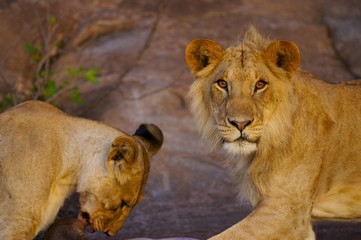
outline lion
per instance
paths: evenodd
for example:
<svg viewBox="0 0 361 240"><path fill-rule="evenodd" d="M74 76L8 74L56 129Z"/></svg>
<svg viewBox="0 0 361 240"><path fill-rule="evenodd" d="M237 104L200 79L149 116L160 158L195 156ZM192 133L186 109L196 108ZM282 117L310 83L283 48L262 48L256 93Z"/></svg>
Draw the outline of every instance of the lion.
<svg viewBox="0 0 361 240"><path fill-rule="evenodd" d="M210 239L264 240L277 239L315 239L312 223L317 220L358 220L361 215L361 84L331 84L321 80L300 69L300 50L294 42L283 40L271 40L263 36L252 27L247 30L241 43L225 49L211 39L195 39L188 44L185 51L185 60L195 78L189 92L190 107L195 117L201 136L217 150L224 150L227 155L226 160L232 171L241 196L251 203L253 211L241 221Z"/></svg>
<svg viewBox="0 0 361 240"><path fill-rule="evenodd" d="M0 239L4 240L13 239L31 239L53 222L59 209L62 205L65 199L71 192L76 191L80 193L80 208L79 219L83 222L88 222L93 230L100 231L112 236L116 234L134 206L143 198L144 190L150 167L150 158L157 153L163 142L162 132L155 124L142 124L133 136L99 122L71 116L46 103L38 101L30 101L18 105L0 114Z"/></svg>

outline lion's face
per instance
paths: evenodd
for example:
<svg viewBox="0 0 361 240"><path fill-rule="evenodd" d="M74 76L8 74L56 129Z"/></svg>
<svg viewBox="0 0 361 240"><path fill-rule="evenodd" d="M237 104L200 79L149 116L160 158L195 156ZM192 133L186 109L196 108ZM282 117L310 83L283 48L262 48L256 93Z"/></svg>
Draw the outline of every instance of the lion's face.
<svg viewBox="0 0 361 240"><path fill-rule="evenodd" d="M157 127L155 136L146 132L137 134L133 137L129 136L122 136L115 139L109 152L105 165L107 174L99 178L93 178L88 180L88 189L80 193L81 214L81 218L91 224L93 230L100 231L112 236L116 234L122 226L134 206L142 200L144 192L144 188L148 177L150 167L149 160L159 149L163 139L161 132ZM150 136L154 137L154 139L146 140ZM151 126L154 131L155 125Z"/></svg>
<svg viewBox="0 0 361 240"><path fill-rule="evenodd" d="M297 58L298 49L293 43L282 41L277 41L262 47L249 44L243 44L223 50L220 46L211 40L205 39L199 39L191 42L186 48L186 60L188 65L197 78L191 88L190 95L192 102L192 111L195 115L203 137L207 140L211 140L216 146L222 145L228 152L235 154L252 155L257 149L259 144L265 136L264 129L275 128L271 120L279 105L285 98L289 91L289 77L298 65L299 57Z"/></svg>
<svg viewBox="0 0 361 240"><path fill-rule="evenodd" d="M263 79L269 79L261 75L254 65L249 66L242 66L245 55L242 49L227 49L222 60L213 73L206 80L210 82L209 89L209 98L211 110L211 115L214 119L219 134L220 140L224 145L225 148L231 152L249 154L253 152L257 149L257 144L260 139L263 127L264 115L268 113L263 110L267 107L268 100L273 97L272 91L267 91L268 83ZM250 65L252 62L246 63Z"/></svg>

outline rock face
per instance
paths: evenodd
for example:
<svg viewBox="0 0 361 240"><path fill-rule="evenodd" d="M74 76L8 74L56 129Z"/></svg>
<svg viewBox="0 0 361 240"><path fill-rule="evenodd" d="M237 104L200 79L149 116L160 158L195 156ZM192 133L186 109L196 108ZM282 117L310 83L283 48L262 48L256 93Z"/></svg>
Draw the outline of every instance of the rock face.
<svg viewBox="0 0 361 240"><path fill-rule="evenodd" d="M132 133L140 123L155 123L164 131L165 144L151 164L151 171L144 200L136 207L123 228L114 239L145 237L158 238L182 236L202 239L212 236L235 223L247 215L250 209L247 203L237 204L237 192L231 178L223 166L224 155L212 151L200 138L189 110L186 95L193 78L184 62L184 50L187 43L196 38L203 37L212 38L226 47L241 40L243 29L252 24L264 34L274 38L290 39L300 45L302 68L327 81L336 82L354 79L361 76L361 27L361 2L357 0L344 1L308 0L301 1L231 0L226 1L206 0L193 1L189 0L127 0L105 1L98 0L56 1L5 0L0 2L0 69L0 94L14 86L25 89L29 88L36 66L22 48L26 42L42 42L42 29L47 16L56 16L58 26L52 36L55 41L61 41L63 45L52 59L51 65L56 79L62 79L70 67L100 68L101 85L82 85L80 89L86 101L85 105L79 107L63 99L58 100L67 111L101 121ZM361 235L360 224L337 224L322 223L315 226L318 239L359 239ZM76 216L76 195L65 203L60 216ZM88 234L91 238L108 239L103 233Z"/></svg>

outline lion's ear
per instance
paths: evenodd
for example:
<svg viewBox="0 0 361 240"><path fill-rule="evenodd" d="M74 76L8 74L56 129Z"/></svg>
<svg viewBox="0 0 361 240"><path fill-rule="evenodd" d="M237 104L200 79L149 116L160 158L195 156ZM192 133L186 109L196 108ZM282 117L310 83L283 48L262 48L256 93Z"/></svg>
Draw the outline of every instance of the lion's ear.
<svg viewBox="0 0 361 240"><path fill-rule="evenodd" d="M265 51L265 56L266 60L280 68L281 68L290 73L294 72L299 66L300 64L300 54L299 49L296 44L290 41L276 40L278 41L273 41L267 48Z"/></svg>
<svg viewBox="0 0 361 240"><path fill-rule="evenodd" d="M223 55L223 51L220 45L209 39L200 38L202 39L197 39L190 42L187 46L185 52L185 60L188 66L191 70L193 74L196 74L210 64L217 64L221 59Z"/></svg>
<svg viewBox="0 0 361 240"><path fill-rule="evenodd" d="M113 161L118 164L119 163L120 164L124 163L131 164L136 160L138 153L138 147L136 142L132 137L128 136L122 136L118 137L113 141L112 146L108 155L108 161Z"/></svg>

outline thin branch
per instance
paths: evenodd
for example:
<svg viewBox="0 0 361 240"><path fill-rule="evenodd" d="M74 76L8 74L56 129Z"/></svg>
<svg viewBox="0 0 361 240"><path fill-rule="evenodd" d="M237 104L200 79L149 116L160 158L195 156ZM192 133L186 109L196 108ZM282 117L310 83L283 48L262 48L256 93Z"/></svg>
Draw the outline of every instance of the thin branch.
<svg viewBox="0 0 361 240"><path fill-rule="evenodd" d="M7 82L6 78L2 72L1 67L0 69L0 79L3 81L0 81L0 82L5 88L9 88L9 84Z"/></svg>
<svg viewBox="0 0 361 240"><path fill-rule="evenodd" d="M78 76L69 81L72 81L72 84L70 84L63 88L57 92L52 96L44 101L50 103L61 95L82 84L86 82L84 82L82 83Z"/></svg>
<svg viewBox="0 0 361 240"><path fill-rule="evenodd" d="M37 99L40 96L41 86L42 83L46 82L45 76L42 82L41 80L40 73L43 68L43 66L47 63L50 56L49 52L47 51L49 38L48 37L47 25L44 25L39 13L39 8L38 10L39 5L35 3L34 6L33 10L39 25L39 29L41 33L43 40L44 44L44 48L43 55L40 61L37 66L36 70L36 74L35 78L34 83L36 87L36 91L34 95L33 94L33 99ZM48 7L46 10L47 14L49 10L49 8Z"/></svg>
<svg viewBox="0 0 361 240"><path fill-rule="evenodd" d="M118 79L112 86L109 90L104 92L103 94L94 100L92 104L89 104L87 108L82 111L81 111L80 115L83 115L90 111L89 110L93 108L102 101L112 92L117 89L123 81L126 76L137 67L139 66L140 61L149 47L160 22L161 14L162 11L164 6L164 0L159 0L155 22L152 27L143 47L139 52L134 64L129 67L120 75ZM161 88L159 91L163 89L168 87L169 85L166 86ZM158 90L153 91L158 93ZM172 82L170 85L173 84Z"/></svg>
<svg viewBox="0 0 361 240"><path fill-rule="evenodd" d="M63 88L56 93L51 97L45 100L45 102L51 103L54 100L64 93L68 92L69 91L79 85L75 84L72 84L70 85L69 85Z"/></svg>
<svg viewBox="0 0 361 240"><path fill-rule="evenodd" d="M173 81L166 85L150 91L135 97L127 97L121 89L119 91L126 100L133 100L131 101L139 100L152 95L162 91L174 85L177 80L173 80Z"/></svg>
<svg viewBox="0 0 361 240"><path fill-rule="evenodd" d="M45 51L44 51L48 57L46 58L45 67L45 73L43 81L43 83L47 82L49 79L50 58L51 52L50 48L50 44L52 36L52 32L53 33L50 21L50 4L49 0L47 1L46 18L47 36L47 37L45 40ZM57 25L53 27L56 28Z"/></svg>
<svg viewBox="0 0 361 240"><path fill-rule="evenodd" d="M44 50L44 55L39 63L37 67L36 72L37 77L40 77L40 73L43 68L45 68L45 72L46 71L50 71L48 70L51 57L51 51L47 50L48 48L47 46L45 52ZM49 36L48 40L45 42L47 42L46 45L51 45L48 43L51 37L51 34L54 32L58 25L56 25L58 24L54 25L53 30ZM48 78L48 76L45 77L47 78L43 78L47 80ZM45 67L44 66L45 64Z"/></svg>
<svg viewBox="0 0 361 240"><path fill-rule="evenodd" d="M14 87L9 84L8 83L5 76L4 75L0 70L0 77L3 81L2 82L5 88L5 90L7 90L11 92L11 95L13 103L15 106L18 103L17 98L18 95L16 90L15 87Z"/></svg>
<svg viewBox="0 0 361 240"><path fill-rule="evenodd" d="M36 15L37 20L40 27L41 28L39 28L43 38L44 42L46 42L47 36L46 30L46 26L44 26L43 22L40 16L38 6L40 6L36 3L33 4L37 6L34 6L33 10L35 15Z"/></svg>
<svg viewBox="0 0 361 240"><path fill-rule="evenodd" d="M11 85L7 80L7 79L4 75L3 71L4 67L9 59L15 48L23 39L23 33L27 31L28 31L29 28L27 27L24 28L20 30L19 36L8 48L5 53L3 59L1 60L0 67L0 77L4 86L9 89L12 89Z"/></svg>
<svg viewBox="0 0 361 240"><path fill-rule="evenodd" d="M57 29L58 25L59 24L52 25L50 21L50 4L48 0L47 4L46 15L46 26L43 25L41 20L39 20L41 24L41 30L43 37L44 43L44 47L43 56L39 63L37 67L36 72L35 84L37 88L37 90L33 97L33 99L37 99L40 95L41 94L40 90L42 85L49 81L50 67L51 54L52 54L50 47L52 38L56 29ZM44 76L42 77L40 76L43 69L44 71ZM38 16L38 11L36 11L36 12Z"/></svg>

